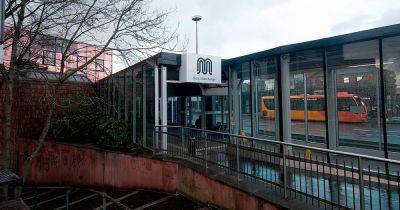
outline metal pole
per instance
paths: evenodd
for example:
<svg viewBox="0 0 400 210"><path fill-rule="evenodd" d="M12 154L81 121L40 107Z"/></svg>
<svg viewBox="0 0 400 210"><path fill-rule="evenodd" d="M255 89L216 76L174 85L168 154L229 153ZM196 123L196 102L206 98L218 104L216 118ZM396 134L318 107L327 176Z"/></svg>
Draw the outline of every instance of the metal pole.
<svg viewBox="0 0 400 210"><path fill-rule="evenodd" d="M182 149L181 150L182 154L181 154L183 158L185 153L184 149L185 151L184 144L184 128L182 125L181 130L181 145Z"/></svg>
<svg viewBox="0 0 400 210"><path fill-rule="evenodd" d="M106 210L106 205L107 207L106 202L106 198L104 194L104 191L102 194L102 204L103 210Z"/></svg>
<svg viewBox="0 0 400 210"><path fill-rule="evenodd" d="M364 190L364 180L363 173L362 162L362 158L360 157L358 157L358 161L359 177L359 184L360 200L360 210L364 210L365 209L365 205Z"/></svg>
<svg viewBox="0 0 400 210"><path fill-rule="evenodd" d="M161 66L161 110L160 112L162 129L161 130L162 133L161 138L161 146L163 151L167 151L167 133L166 135L167 129L167 110L168 112L167 103L167 67L165 66Z"/></svg>
<svg viewBox="0 0 400 210"><path fill-rule="evenodd" d="M156 129L157 129L159 128L155 126L153 132L153 155L156 154L156 151L158 148L156 141Z"/></svg>
<svg viewBox="0 0 400 210"><path fill-rule="evenodd" d="M307 142L309 141L308 128L308 110L307 93L307 80L306 73L303 73L304 91L303 89L304 99L304 117L305 133L305 141Z"/></svg>
<svg viewBox="0 0 400 210"><path fill-rule="evenodd" d="M199 21L195 21L196 23L196 54L198 54L198 29L197 22Z"/></svg>
<svg viewBox="0 0 400 210"><path fill-rule="evenodd" d="M202 135L205 140L205 162L206 172L207 174L208 166L208 157L207 146L208 148L207 140L207 136L205 135L204 130L202 131L203 135Z"/></svg>
<svg viewBox="0 0 400 210"><path fill-rule="evenodd" d="M69 195L70 191L68 188L66 191L66 202L65 207L66 205L66 210L70 209L69 208Z"/></svg>
<svg viewBox="0 0 400 210"><path fill-rule="evenodd" d="M203 18L199 15L196 15L192 17L192 20L196 22L196 54L198 54L198 27L197 22L201 20Z"/></svg>
<svg viewBox="0 0 400 210"><path fill-rule="evenodd" d="M283 177L284 193L284 198L286 199L288 198L287 189L287 175L286 158L286 150L287 150L285 145L283 145Z"/></svg>
<svg viewBox="0 0 400 210"><path fill-rule="evenodd" d="M239 155L239 140L236 136L235 140L236 138L236 165L237 179L237 183L239 183L239 172L240 168Z"/></svg>

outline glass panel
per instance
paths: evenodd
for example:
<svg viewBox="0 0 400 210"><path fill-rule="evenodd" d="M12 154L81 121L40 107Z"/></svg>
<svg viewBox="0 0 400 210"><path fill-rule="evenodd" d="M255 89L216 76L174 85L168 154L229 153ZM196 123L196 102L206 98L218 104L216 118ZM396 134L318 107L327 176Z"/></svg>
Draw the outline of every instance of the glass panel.
<svg viewBox="0 0 400 210"><path fill-rule="evenodd" d="M168 122L167 120L168 125L179 125L178 116L179 118L178 101L178 97L174 96L176 97L168 97L168 102L167 100L168 106L167 104L168 109L167 113L168 117L167 115Z"/></svg>
<svg viewBox="0 0 400 210"><path fill-rule="evenodd" d="M251 63L247 62L242 64L241 69L238 73L238 77L240 86L240 117L241 121L240 123L241 127L240 128L240 133L243 134L243 133L249 136L251 135L251 129L252 131L251 122L251 92L250 71L250 64Z"/></svg>
<svg viewBox="0 0 400 210"><path fill-rule="evenodd" d="M292 140L303 140L312 142L325 143L326 141L325 105L325 103L323 69L323 50L310 50L306 51L291 53L289 66L290 70L290 97Z"/></svg>
<svg viewBox="0 0 400 210"><path fill-rule="evenodd" d="M206 107L205 105L206 117L206 129L209 130L226 131L227 127L228 116L227 107L227 97L225 96L206 96L205 99Z"/></svg>
<svg viewBox="0 0 400 210"><path fill-rule="evenodd" d="M385 92L386 124L387 132L388 150L393 151L400 152L400 36L384 39L383 40L382 44L383 54L383 61Z"/></svg>
<svg viewBox="0 0 400 210"><path fill-rule="evenodd" d="M331 47L327 51L328 72L333 83L333 89L335 97L337 132L339 146L354 147L366 149L383 150L382 137L382 132L379 103L379 93L380 89L379 80L379 44L377 40L363 42Z"/></svg>
<svg viewBox="0 0 400 210"><path fill-rule="evenodd" d="M143 118L142 111L143 99L142 101L143 91L142 87L143 83L142 76L142 72L143 71L139 70L136 76L136 89L135 87L136 97L135 99L136 103L136 142L142 142L143 138Z"/></svg>
<svg viewBox="0 0 400 210"><path fill-rule="evenodd" d="M276 134L279 127L278 124L278 112L276 108L278 107L278 100L274 100L277 98L277 84L276 79L277 65L275 57L269 57L254 61L254 67L255 89L256 87L255 93L256 127L256 132L255 136L260 137L266 138L272 140L277 140L277 136Z"/></svg>
<svg viewBox="0 0 400 210"><path fill-rule="evenodd" d="M119 80L118 75L115 75L113 78L113 95L114 93L113 102L113 108L112 106L113 111L113 115L112 115L113 117L118 118L118 110L119 94L118 88Z"/></svg>
<svg viewBox="0 0 400 210"><path fill-rule="evenodd" d="M119 93L118 108L119 116L118 116L120 120L124 121L125 119L125 85L124 78L125 80L124 73L121 72L119 76L118 95Z"/></svg>
<svg viewBox="0 0 400 210"><path fill-rule="evenodd" d="M154 69L150 66L145 70L146 76L146 127L146 146L151 147L152 147L153 139L153 132L155 124L155 109L154 111L155 104L154 95L155 91L154 74Z"/></svg>
<svg viewBox="0 0 400 210"><path fill-rule="evenodd" d="M202 98L199 96L191 96L190 99L189 106L188 106L190 111L187 114L187 118L189 121L189 123L188 124L193 127L200 128L201 128L201 123L202 105Z"/></svg>
<svg viewBox="0 0 400 210"><path fill-rule="evenodd" d="M125 92L126 110L127 114L126 112L127 119L125 119L129 126L129 128L132 129L133 121L133 98L133 80L132 71L127 71L125 75ZM134 130L131 130L130 135L134 135L133 134ZM131 137L132 140L132 136L131 136Z"/></svg>

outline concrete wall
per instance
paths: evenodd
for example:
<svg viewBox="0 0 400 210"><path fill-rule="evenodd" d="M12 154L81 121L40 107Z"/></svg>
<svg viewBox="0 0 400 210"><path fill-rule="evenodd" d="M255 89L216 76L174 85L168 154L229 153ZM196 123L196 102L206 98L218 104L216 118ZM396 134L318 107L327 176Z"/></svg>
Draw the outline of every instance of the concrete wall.
<svg viewBox="0 0 400 210"><path fill-rule="evenodd" d="M149 157L141 157L84 147L52 142L46 142L40 155L34 162L30 175L27 181L28 184L33 185L69 186L90 187L101 187L127 189L149 189L163 191L172 193L179 192L202 202L211 204L226 209L278 209L278 207L273 205L262 199L209 178L202 174L192 169L177 163L169 162ZM18 166L19 173L22 169L24 158L24 154L31 152L35 146L35 141L27 139L18 139Z"/></svg>

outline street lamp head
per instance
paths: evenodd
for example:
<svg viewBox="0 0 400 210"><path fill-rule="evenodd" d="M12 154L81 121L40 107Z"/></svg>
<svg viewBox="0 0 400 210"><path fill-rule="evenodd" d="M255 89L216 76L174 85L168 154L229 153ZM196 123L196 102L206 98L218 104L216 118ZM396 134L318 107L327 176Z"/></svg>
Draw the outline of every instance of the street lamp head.
<svg viewBox="0 0 400 210"><path fill-rule="evenodd" d="M193 21L197 21L196 22L201 20L203 18L199 15L194 15L192 18Z"/></svg>

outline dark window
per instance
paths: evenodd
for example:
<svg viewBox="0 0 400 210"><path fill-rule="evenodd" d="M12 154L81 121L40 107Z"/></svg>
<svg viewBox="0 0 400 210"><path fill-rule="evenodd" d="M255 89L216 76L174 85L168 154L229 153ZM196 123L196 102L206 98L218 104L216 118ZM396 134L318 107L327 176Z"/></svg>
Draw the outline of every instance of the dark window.
<svg viewBox="0 0 400 210"><path fill-rule="evenodd" d="M350 106L351 106L355 105L353 99L351 98L338 98L337 101L337 110L340 111L350 111Z"/></svg>
<svg viewBox="0 0 400 210"><path fill-rule="evenodd" d="M294 110L300 110L304 111L304 99L300 99L294 98L296 99L291 99L291 109Z"/></svg>
<svg viewBox="0 0 400 210"><path fill-rule="evenodd" d="M87 57L83 56L79 56L78 54L77 59L76 68L77 68L85 64L86 64L87 60ZM87 66L82 69L84 70L88 69L87 68Z"/></svg>
<svg viewBox="0 0 400 210"><path fill-rule="evenodd" d="M102 59L96 59L95 62L95 70L98 71L104 71L104 60Z"/></svg>
<svg viewBox="0 0 400 210"><path fill-rule="evenodd" d="M399 131L400 119L400 36L383 39L382 43L383 53L383 70L385 94L384 96L385 102L386 122L387 134L387 138L388 142L400 142L400 135L392 135ZM393 150L400 153L399 147L389 147L389 150ZM393 153L389 153L389 158L398 158ZM362 104L364 102L361 100Z"/></svg>
<svg viewBox="0 0 400 210"><path fill-rule="evenodd" d="M313 98L311 99L307 99L307 104L308 110L313 111L324 111L325 109L325 102L323 98L316 98L318 99Z"/></svg>
<svg viewBox="0 0 400 210"><path fill-rule="evenodd" d="M55 66L56 64L56 53L53 51L48 51L44 50L43 53L43 63L44 65L48 65Z"/></svg>
<svg viewBox="0 0 400 210"><path fill-rule="evenodd" d="M267 109L270 110L275 110L275 104L274 99L264 99L264 103Z"/></svg>

